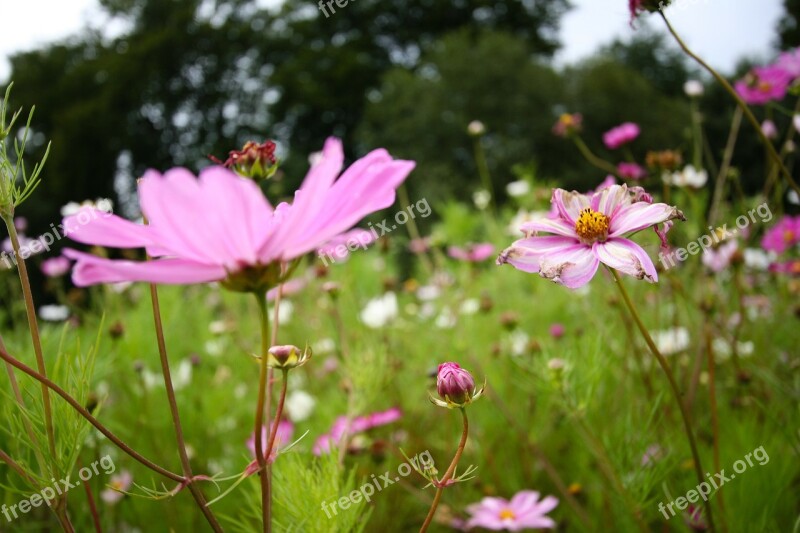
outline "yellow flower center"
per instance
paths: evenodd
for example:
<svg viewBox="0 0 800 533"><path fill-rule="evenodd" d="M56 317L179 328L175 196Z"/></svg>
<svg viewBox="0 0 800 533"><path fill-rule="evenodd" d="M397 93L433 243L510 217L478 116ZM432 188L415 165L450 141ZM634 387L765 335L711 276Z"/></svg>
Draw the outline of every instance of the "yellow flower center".
<svg viewBox="0 0 800 533"><path fill-rule="evenodd" d="M562 114L560 117L560 122L565 126L571 126L574 124L574 120L572 115L570 114Z"/></svg>
<svg viewBox="0 0 800 533"><path fill-rule="evenodd" d="M508 519L513 520L516 518L515 513L511 510L507 508L502 510L499 514L499 519L504 520Z"/></svg>
<svg viewBox="0 0 800 533"><path fill-rule="evenodd" d="M602 213L596 212L590 208L586 208L581 211L576 223L575 228L576 232L583 242L588 243L592 243L598 241L604 241L607 237L609 226L609 218Z"/></svg>
<svg viewBox="0 0 800 533"><path fill-rule="evenodd" d="M764 81L762 81L758 83L758 90L762 92L766 93L771 91L773 87L771 83Z"/></svg>
<svg viewBox="0 0 800 533"><path fill-rule="evenodd" d="M783 235L785 243L790 243L794 240L795 236L793 231L791 230L786 230Z"/></svg>

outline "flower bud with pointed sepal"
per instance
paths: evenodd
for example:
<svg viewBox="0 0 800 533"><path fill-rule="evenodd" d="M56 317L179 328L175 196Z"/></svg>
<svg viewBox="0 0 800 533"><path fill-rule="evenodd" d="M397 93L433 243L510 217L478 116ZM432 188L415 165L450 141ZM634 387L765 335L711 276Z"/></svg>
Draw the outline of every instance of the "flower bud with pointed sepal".
<svg viewBox="0 0 800 533"><path fill-rule="evenodd" d="M301 366L307 362L311 358L312 354L311 350L307 345L303 351L295 345L280 345L271 347L268 351L268 356L267 365L272 368L286 370Z"/></svg>
<svg viewBox="0 0 800 533"><path fill-rule="evenodd" d="M474 379L468 371L460 367L457 363L448 362L439 365L437 376L437 391L441 399L434 398L431 394L430 399L436 405L452 409L455 408L462 408L476 400L485 392L485 383L479 390L476 388Z"/></svg>

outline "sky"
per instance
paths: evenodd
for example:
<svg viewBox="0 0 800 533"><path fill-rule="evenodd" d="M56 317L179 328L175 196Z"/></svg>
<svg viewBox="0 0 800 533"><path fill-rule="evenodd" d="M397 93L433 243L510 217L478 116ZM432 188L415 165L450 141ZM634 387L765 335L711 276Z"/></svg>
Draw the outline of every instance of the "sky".
<svg viewBox="0 0 800 533"><path fill-rule="evenodd" d="M726 71L732 70L737 60L743 56L768 56L775 37L775 28L782 13L782 0L675 0L667 13L679 33L689 45L716 68ZM122 25L110 24L108 18L103 16L97 0L0 0L0 16L3 22L0 32L0 81L6 80L9 74L8 56L15 51L33 49L46 43L73 35L86 26L108 29L111 33L121 31ZM564 46L556 58L559 65L574 62L591 55L598 47L620 37L624 39L630 37L633 31L628 23L627 0L571 0L575 8L563 18L560 38ZM660 29L664 25L657 16L648 16L651 25Z"/></svg>

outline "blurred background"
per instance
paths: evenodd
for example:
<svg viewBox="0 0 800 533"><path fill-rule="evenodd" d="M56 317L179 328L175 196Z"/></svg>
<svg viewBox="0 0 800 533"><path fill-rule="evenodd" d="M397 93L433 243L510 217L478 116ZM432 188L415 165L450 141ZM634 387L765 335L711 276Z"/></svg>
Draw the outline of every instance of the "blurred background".
<svg viewBox="0 0 800 533"><path fill-rule="evenodd" d="M31 157L41 156L48 139L53 142L42 188L19 214L28 217L32 234L58 220L58 208L68 201L112 197L120 214L136 218L135 179L147 168L188 167L195 171L250 140L276 139L283 170L270 186L278 197L292 191L306 173L309 158L330 134L342 137L351 159L379 146L420 163L409 185L411 198L468 200L480 183L467 123L480 119L487 127L483 142L499 203L506 183L519 179L557 182L563 186L590 189L603 178L577 156L573 146L551 134L552 125L562 112L583 113L585 137L592 150L604 154L601 133L625 120L641 123L644 146L678 150L690 147L689 121L674 119L691 111L682 89L685 80L700 76L665 35L659 17L642 17L632 29L625 0L350 0L345 7L321 8L312 0L76 0L23 2L2 0L4 29L0 37L0 85L14 80L13 106L36 107ZM800 45L800 0L678 0L669 14L689 44L730 77L739 77L754 62L771 59L779 49ZM718 155L724 145L733 108L715 86L703 96L709 151ZM752 131L745 131L736 154L744 188L762 182L763 155Z"/></svg>

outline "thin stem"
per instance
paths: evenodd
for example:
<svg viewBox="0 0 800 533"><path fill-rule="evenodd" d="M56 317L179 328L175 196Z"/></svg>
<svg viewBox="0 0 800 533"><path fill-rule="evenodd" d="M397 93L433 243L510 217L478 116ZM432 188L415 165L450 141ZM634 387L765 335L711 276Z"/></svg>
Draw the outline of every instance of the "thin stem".
<svg viewBox="0 0 800 533"><path fill-rule="evenodd" d="M414 217L409 217L406 225L408 229L408 233L412 240L421 241L421 235L415 221ZM411 204L407 190L404 183L398 187L397 192L398 198L401 204L407 207ZM434 266L426 251L422 251L419 255L422 262L428 273L434 273Z"/></svg>
<svg viewBox="0 0 800 533"><path fill-rule="evenodd" d="M165 469L153 463L131 448L120 439L88 412L82 405L59 386L52 381L13 357L4 350L0 349L0 358L35 379L60 396L75 410L105 436L128 455L148 468L176 482L183 483L190 481L179 475Z"/></svg>
<svg viewBox="0 0 800 533"><path fill-rule="evenodd" d="M81 480L85 490L93 523L96 533L102 533L102 529L101 522L89 481L81 478Z"/></svg>
<svg viewBox="0 0 800 533"><path fill-rule="evenodd" d="M706 324L705 331L705 335L709 382L709 401L711 418L712 422L714 465L716 471L721 471L720 451L719 424L716 394L715 373L715 359L713 347L713 336L710 326ZM720 518L723 531L727 530L724 514L724 501L721 486L716 495L720 512Z"/></svg>
<svg viewBox="0 0 800 533"><path fill-rule="evenodd" d="M272 452L278 431L277 430L279 424L283 413L284 405L287 392L288 380L288 370L284 369L282 372L282 385L272 429L266 451L266 456L267 458L271 457Z"/></svg>
<svg viewBox="0 0 800 533"><path fill-rule="evenodd" d="M0 459L4 462L10 467L18 474L27 482L33 487L36 487L37 485L36 481L32 478L30 476L27 471L23 468L6 453L2 450L0 450Z"/></svg>
<svg viewBox="0 0 800 533"><path fill-rule="evenodd" d="M592 153L581 137L577 135L573 135L571 138L581 153L588 162L594 166L600 169L608 172L615 176L618 176L618 170L610 163Z"/></svg>
<svg viewBox="0 0 800 533"><path fill-rule="evenodd" d="M481 142L482 137L476 137L474 143L474 150L476 163L483 187L490 196L489 206L490 212L494 212L496 204L496 201L485 151Z"/></svg>
<svg viewBox="0 0 800 533"><path fill-rule="evenodd" d="M150 292L151 296L155 329L162 371L175 433L184 478L191 480L193 476L187 452L170 370L167 352L157 289L156 284L150 284ZM201 490L194 483L189 483L188 488L204 516L214 531L218 533L223 530L211 510L206 504L206 500Z"/></svg>
<svg viewBox="0 0 800 533"><path fill-rule="evenodd" d="M748 106L726 79L702 59L693 52L687 46L677 33L667 18L663 10L659 12L669 31L675 39L684 52L712 75L734 99L739 107L743 112L748 121L753 127L775 163L777 165L791 187L800 195L800 186L795 182L790 173L784 164L772 143L765 135L757 119Z"/></svg>
<svg viewBox="0 0 800 533"><path fill-rule="evenodd" d="M734 113L721 167L717 176L712 205L709 216L709 224L713 225L716 221L724 192L725 185L729 172L736 143L740 129L743 114L741 108L737 107Z"/></svg>
<svg viewBox="0 0 800 533"><path fill-rule="evenodd" d="M649 348L661 367L668 381L675 400L679 408L693 457L694 467L699 483L705 482L702 466L689 414L681 397L681 393L672 371L666 359L659 351L635 307L619 275L616 270L609 268L624 301L641 334ZM715 531L710 501L705 500L704 504L710 530Z"/></svg>
<svg viewBox="0 0 800 533"><path fill-rule="evenodd" d="M261 352L259 384L255 417L255 447L256 459L259 466L259 473L261 484L263 532L267 533L271 530L270 507L270 490L263 445L262 436L267 388L268 368L267 363L270 338L269 331L269 319L265 292L261 291L255 294L260 313L262 348Z"/></svg>
<svg viewBox="0 0 800 533"><path fill-rule="evenodd" d="M7 215L4 219L12 244L13 250L17 260L18 271L24 298L28 323L36 360L38 372L43 376L47 376L46 367L43 354L35 307L31 290L29 278L24 258L20 255L20 245L18 236L12 215ZM45 423L48 442L54 473L60 476L58 469L57 454L50 397L48 388L42 384L42 393Z"/></svg>
<svg viewBox="0 0 800 533"><path fill-rule="evenodd" d="M462 415L463 423L463 429L461 439L453 459L443 478L439 481L436 493L427 516L420 529L420 533L424 533L431 524L443 492L446 485L453 475L463 452L468 438L469 425L466 410L463 406L460 410Z"/></svg>

